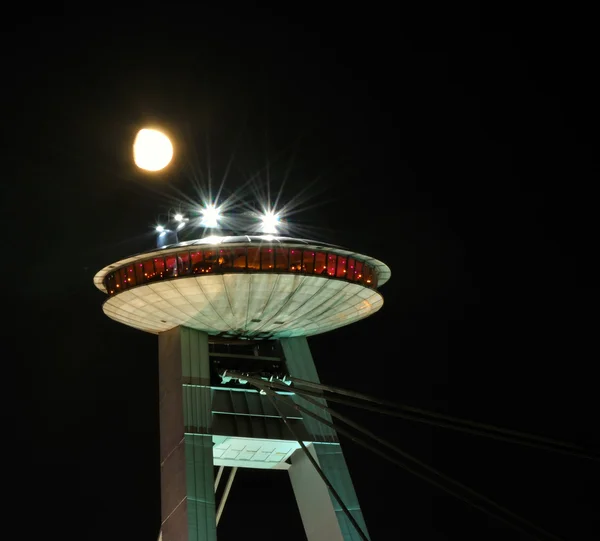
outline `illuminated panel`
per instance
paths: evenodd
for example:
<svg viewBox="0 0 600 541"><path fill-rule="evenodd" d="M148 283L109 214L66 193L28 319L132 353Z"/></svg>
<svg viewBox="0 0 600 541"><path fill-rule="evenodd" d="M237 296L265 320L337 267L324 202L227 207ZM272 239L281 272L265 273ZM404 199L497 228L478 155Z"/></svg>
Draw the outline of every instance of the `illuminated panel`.
<svg viewBox="0 0 600 541"><path fill-rule="evenodd" d="M286 461L296 449L301 447L299 443L292 441L264 439L238 438L219 436L213 436L213 454L215 466L240 467L259 469L289 469L290 465Z"/></svg>

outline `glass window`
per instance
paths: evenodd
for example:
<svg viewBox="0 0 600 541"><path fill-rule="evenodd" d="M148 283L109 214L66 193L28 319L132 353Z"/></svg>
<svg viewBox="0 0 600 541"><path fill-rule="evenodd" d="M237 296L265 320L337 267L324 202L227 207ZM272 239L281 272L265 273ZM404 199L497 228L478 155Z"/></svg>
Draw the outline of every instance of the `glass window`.
<svg viewBox="0 0 600 541"><path fill-rule="evenodd" d="M265 248L261 248L261 270L273 270L274 266L274 252L272 248L263 247Z"/></svg>
<svg viewBox="0 0 600 541"><path fill-rule="evenodd" d="M233 268L237 271L241 271L245 270L246 266L246 248L235 248L233 251Z"/></svg>
<svg viewBox="0 0 600 541"><path fill-rule="evenodd" d="M291 271L298 272L302 270L302 251L298 249L290 249L290 253L289 270Z"/></svg>
<svg viewBox="0 0 600 541"><path fill-rule="evenodd" d="M354 258L349 258L348 257L346 278L350 280L354 280L355 279L354 274L355 271L356 261Z"/></svg>
<svg viewBox="0 0 600 541"><path fill-rule="evenodd" d="M165 273L166 277L176 277L178 273L177 272L177 263L175 255L170 255L165 257L165 268L166 266Z"/></svg>
<svg viewBox="0 0 600 541"><path fill-rule="evenodd" d="M152 281L156 279L156 274L154 268L154 264L152 259L150 259L143 262L144 268L144 274L146 281Z"/></svg>
<svg viewBox="0 0 600 541"><path fill-rule="evenodd" d="M337 260L337 264L336 277L341 278L345 278L347 273L347 261L346 257L338 255Z"/></svg>
<svg viewBox="0 0 600 541"><path fill-rule="evenodd" d="M372 289L377 287L377 269L355 258L324 252L316 252L308 250L264 246L255 248L209 249L203 251L183 252L168 254L163 257L157 257L127 265L105 276L104 284L110 296L131 287L149 282L186 275L193 272L194 274L214 272L243 272L247 269L254 271L268 271L312 273L354 281Z"/></svg>
<svg viewBox="0 0 600 541"><path fill-rule="evenodd" d="M164 258L160 257L161 258L154 258L154 262L155 272L157 276L157 277L162 278L164 277L165 269L165 265Z"/></svg>
<svg viewBox="0 0 600 541"><path fill-rule="evenodd" d="M314 269L315 274L321 274L326 275L327 273L326 258L326 254L322 252L316 252L315 255L315 271Z"/></svg>
<svg viewBox="0 0 600 541"><path fill-rule="evenodd" d="M215 250L211 249L212 250L204 250L204 272L212 272L218 268L217 254Z"/></svg>
<svg viewBox="0 0 600 541"><path fill-rule="evenodd" d="M364 277L364 284L370 287L373 287L373 271L372 267L366 264L365 264L363 269Z"/></svg>
<svg viewBox="0 0 600 541"><path fill-rule="evenodd" d="M231 250L227 249L220 249L219 252L218 263L221 270L231 270L233 265L233 260Z"/></svg>
<svg viewBox="0 0 600 541"><path fill-rule="evenodd" d="M356 261L354 276L354 280L357 281L362 282L363 276L363 263L360 261Z"/></svg>
<svg viewBox="0 0 600 541"><path fill-rule="evenodd" d="M248 262L248 270L260 270L260 253L258 248L248 248L247 252Z"/></svg>
<svg viewBox="0 0 600 541"><path fill-rule="evenodd" d="M204 272L204 268L203 255L202 251L195 251L190 253L190 257L191 263L192 273L197 274Z"/></svg>
<svg viewBox="0 0 600 541"><path fill-rule="evenodd" d="M135 286L136 284L135 272L135 268L133 264L129 265L128 265L126 270L128 286Z"/></svg>
<svg viewBox="0 0 600 541"><path fill-rule="evenodd" d="M190 261L190 257L189 252L181 252L177 254L177 261L178 273L181 277L181 275L186 275L190 274L190 268L191 270Z"/></svg>
<svg viewBox="0 0 600 541"><path fill-rule="evenodd" d="M335 254L328 254L327 259L327 274L331 276L335 276L336 271L337 257Z"/></svg>
<svg viewBox="0 0 600 541"><path fill-rule="evenodd" d="M116 287L120 290L118 291L122 291L127 288L127 278L126 269L122 268L116 273L117 277L117 282Z"/></svg>
<svg viewBox="0 0 600 541"><path fill-rule="evenodd" d="M275 266L277 270L282 271L287 271L289 267L289 262L288 249L281 248L277 248L275 252Z"/></svg>
<svg viewBox="0 0 600 541"><path fill-rule="evenodd" d="M106 278L105 281L105 286L109 294L113 294L115 292L116 286L116 280L115 273L109 273Z"/></svg>
<svg viewBox="0 0 600 541"><path fill-rule="evenodd" d="M135 265L135 268L136 282L138 285L142 284L146 281L145 279L144 272L143 263L138 261Z"/></svg>
<svg viewBox="0 0 600 541"><path fill-rule="evenodd" d="M303 253L302 271L310 274L314 273L315 265L315 252L308 250L304 250Z"/></svg>

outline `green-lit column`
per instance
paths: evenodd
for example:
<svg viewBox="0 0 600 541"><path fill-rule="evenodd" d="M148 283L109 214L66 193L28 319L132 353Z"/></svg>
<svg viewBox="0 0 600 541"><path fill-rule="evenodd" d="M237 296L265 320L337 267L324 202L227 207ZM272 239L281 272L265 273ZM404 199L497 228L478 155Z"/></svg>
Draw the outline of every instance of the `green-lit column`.
<svg viewBox="0 0 600 541"><path fill-rule="evenodd" d="M302 457L299 449L292 457L292 466L289 472L308 540L313 541L327 541L340 538L346 541L359 541L362 539L335 498L329 493L330 501L315 506L316 499L322 489L323 481L312 473L309 468L310 462ZM335 430L306 415L304 421L306 428L313 436L314 442L311 449L325 475L340 496L343 502L367 536L368 534L362 513L342 451ZM288 370L291 376L319 383L319 379L306 337L294 337L281 340ZM331 421L331 418L325 411L295 395L293 399L306 408Z"/></svg>
<svg viewBox="0 0 600 541"><path fill-rule="evenodd" d="M178 327L159 335L161 459L162 529L163 541L216 541L216 533L211 426L211 402L208 336L203 332L183 327Z"/></svg>

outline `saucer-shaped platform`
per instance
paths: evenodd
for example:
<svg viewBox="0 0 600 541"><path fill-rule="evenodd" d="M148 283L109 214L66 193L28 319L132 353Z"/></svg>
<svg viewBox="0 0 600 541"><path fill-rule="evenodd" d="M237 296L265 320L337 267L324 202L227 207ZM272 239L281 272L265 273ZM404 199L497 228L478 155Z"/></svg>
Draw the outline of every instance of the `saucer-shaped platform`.
<svg viewBox="0 0 600 541"><path fill-rule="evenodd" d="M167 246L122 260L103 269L94 278L95 285L110 296L103 305L104 312L114 320L150 333L160 333L180 325L205 331L212 335L252 339L268 339L319 334L367 317L381 308L384 299L376 289L391 277L389 268L380 261L342 248L313 241L265 235L260 236L212 237Z"/></svg>

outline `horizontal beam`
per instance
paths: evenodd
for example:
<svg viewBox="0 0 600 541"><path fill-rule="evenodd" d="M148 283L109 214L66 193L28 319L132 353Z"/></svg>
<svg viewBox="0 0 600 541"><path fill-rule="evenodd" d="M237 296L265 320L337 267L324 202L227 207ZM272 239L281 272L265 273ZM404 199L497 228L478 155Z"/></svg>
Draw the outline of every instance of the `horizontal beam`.
<svg viewBox="0 0 600 541"><path fill-rule="evenodd" d="M261 360L281 362L283 361L280 357L260 356L240 354L217 353L213 352L209 352L209 357L218 357L235 358L251 360Z"/></svg>

